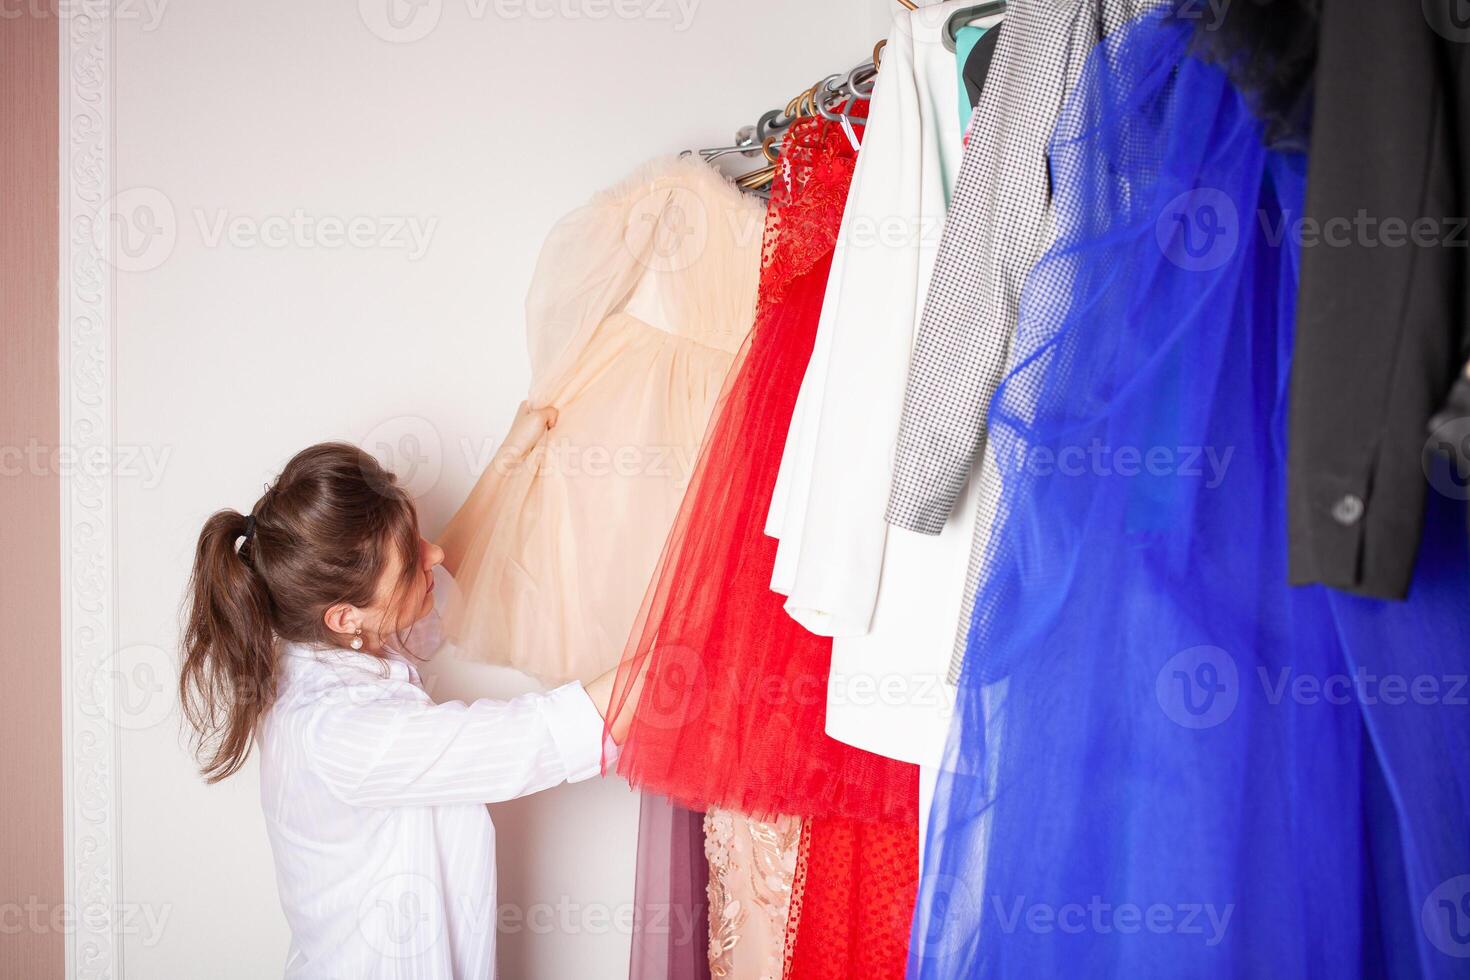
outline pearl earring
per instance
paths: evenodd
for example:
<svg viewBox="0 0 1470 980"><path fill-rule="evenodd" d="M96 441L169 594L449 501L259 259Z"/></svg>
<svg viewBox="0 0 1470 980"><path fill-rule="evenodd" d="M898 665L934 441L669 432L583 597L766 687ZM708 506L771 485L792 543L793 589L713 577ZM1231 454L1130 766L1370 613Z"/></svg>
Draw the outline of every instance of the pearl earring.
<svg viewBox="0 0 1470 980"><path fill-rule="evenodd" d="M355 634L353 638L350 642L350 645L353 650L361 650L363 645L362 635L362 630L360 626L356 626L355 629Z"/></svg>

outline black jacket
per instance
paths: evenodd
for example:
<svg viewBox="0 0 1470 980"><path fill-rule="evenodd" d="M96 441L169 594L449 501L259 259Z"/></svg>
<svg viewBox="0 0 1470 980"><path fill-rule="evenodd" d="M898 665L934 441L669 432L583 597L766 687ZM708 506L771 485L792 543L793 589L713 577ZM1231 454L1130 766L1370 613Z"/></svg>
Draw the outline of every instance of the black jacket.
<svg viewBox="0 0 1470 980"><path fill-rule="evenodd" d="M1462 0L1324 0L1321 14L1290 410L1288 477L1291 583L1319 583L1370 596L1402 597L1408 590L1421 533L1425 493L1430 491L1423 463L1429 419L1442 404L1469 352L1466 348L1470 249L1470 19L1455 20Z"/></svg>

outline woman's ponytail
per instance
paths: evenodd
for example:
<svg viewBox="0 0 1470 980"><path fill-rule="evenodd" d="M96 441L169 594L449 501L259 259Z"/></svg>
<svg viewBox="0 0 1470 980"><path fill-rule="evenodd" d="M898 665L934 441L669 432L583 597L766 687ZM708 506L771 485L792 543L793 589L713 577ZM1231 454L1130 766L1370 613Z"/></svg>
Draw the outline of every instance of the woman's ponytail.
<svg viewBox="0 0 1470 980"><path fill-rule="evenodd" d="M208 519L198 539L189 587L189 609L184 633L180 693L184 716L194 730L194 747L209 782L215 782L237 772L250 752L257 720L272 698L275 654L270 592L252 565L250 556L255 549L254 520L233 510L221 510Z"/></svg>
<svg viewBox="0 0 1470 980"><path fill-rule="evenodd" d="M248 515L225 509L208 518L199 536L185 607L180 695L184 717L194 730L194 749L209 783L236 773L250 754L259 720L276 697L279 641L329 645L340 641L327 630L323 615L333 604L346 603L365 608L375 601L380 579L394 554L400 558L400 587L420 573L418 520L408 495L369 453L346 443L322 443L297 453Z"/></svg>

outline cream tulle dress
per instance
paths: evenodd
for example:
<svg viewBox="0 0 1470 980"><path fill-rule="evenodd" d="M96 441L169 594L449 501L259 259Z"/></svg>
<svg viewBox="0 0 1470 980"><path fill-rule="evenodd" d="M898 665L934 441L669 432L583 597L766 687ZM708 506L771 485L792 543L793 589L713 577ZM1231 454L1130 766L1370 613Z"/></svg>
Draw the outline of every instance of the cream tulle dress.
<svg viewBox="0 0 1470 980"><path fill-rule="evenodd" d="M526 463L509 471L488 468L439 540L459 587L446 606L445 623L460 649L472 657L519 668L549 684L591 679L617 664L694 465L705 428L736 354L753 322L765 207L697 158L657 158L558 222L542 247L526 303L532 406L556 406L560 416Z"/></svg>

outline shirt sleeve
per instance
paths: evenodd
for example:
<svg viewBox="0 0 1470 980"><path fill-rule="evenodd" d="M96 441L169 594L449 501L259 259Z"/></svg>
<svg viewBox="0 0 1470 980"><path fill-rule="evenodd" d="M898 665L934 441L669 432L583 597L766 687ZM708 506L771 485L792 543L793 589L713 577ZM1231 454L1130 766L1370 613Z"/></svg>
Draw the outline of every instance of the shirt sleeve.
<svg viewBox="0 0 1470 980"><path fill-rule="evenodd" d="M1048 147L1059 116L1095 45L1118 27L1157 7L1152 0L1012 4L975 111L911 354L885 516L890 525L925 534L942 533L988 437L989 403L1005 377L1027 277L1054 239Z"/></svg>
<svg viewBox="0 0 1470 980"><path fill-rule="evenodd" d="M483 700L437 704L410 691L349 687L340 702L325 708L306 734L312 765L335 796L354 806L419 806L499 802L524 796L562 783L586 779L600 772L604 722L579 682L572 682L548 692L523 695L508 701Z"/></svg>
<svg viewBox="0 0 1470 980"><path fill-rule="evenodd" d="M1031 23L1048 5L1026 5L999 38L988 83L976 107L911 353L884 518L893 526L933 536L942 533L986 440L988 403L1004 375L1016 321L1021 281L1042 249L1042 229L1047 203L1046 146L1056 118L1065 34L1052 39L1063 25ZM1021 38L1037 38L1032 50L1020 51Z"/></svg>

